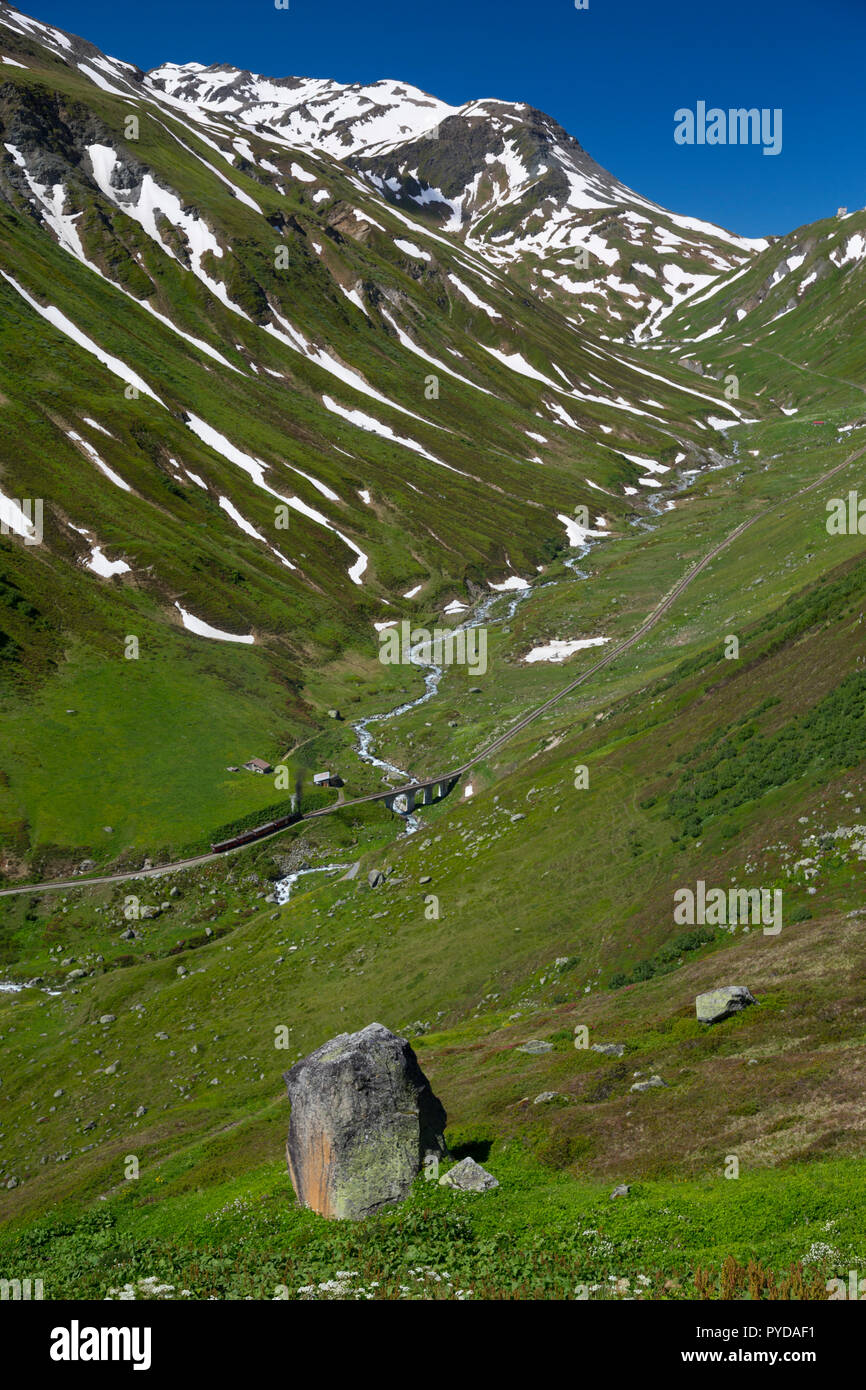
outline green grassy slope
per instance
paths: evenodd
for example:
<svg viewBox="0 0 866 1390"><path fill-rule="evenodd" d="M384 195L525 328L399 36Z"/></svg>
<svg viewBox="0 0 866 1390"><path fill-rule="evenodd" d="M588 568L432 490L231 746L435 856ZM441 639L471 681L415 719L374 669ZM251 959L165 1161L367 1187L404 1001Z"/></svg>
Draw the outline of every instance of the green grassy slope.
<svg viewBox="0 0 866 1390"><path fill-rule="evenodd" d="M740 389L752 397L792 410L821 414L846 402L856 402L866 389L866 349L861 331L866 213L863 209L841 218L828 219L797 229L757 256L744 272L723 277L712 292L680 307L662 326L666 341L687 346L686 355L701 362L713 378L731 371L739 375Z"/></svg>
<svg viewBox="0 0 866 1390"><path fill-rule="evenodd" d="M6 1248L28 1250L45 1220L64 1233L51 1274L63 1290L94 1220L103 1234L88 1290L151 1273L199 1291L270 1296L270 1281L296 1289L362 1263L367 1277L407 1283L406 1230L419 1260L447 1270L481 1294L503 1288L537 1297L547 1275L557 1290L643 1275L661 1296L694 1296L700 1270L755 1256L781 1277L793 1261L822 1281L858 1254L853 1204L863 1120L858 1056L863 1032L858 904L862 896L862 566L857 538L827 536L821 495L785 502L792 489L846 455L837 445L789 456L789 479L763 466L763 431L751 431L757 449L734 495L722 469L647 532L594 549L590 577L540 587L496 639L478 727L451 729L448 693L384 729L383 752L411 753L425 722L433 755L452 738L467 749L565 678L563 668L520 666L533 640L592 630L593 620L622 608L608 635L627 630L710 540L774 494L784 503L744 544L726 551L666 619L661 632L590 682L472 777L474 794L426 810L421 832L395 840L382 809L305 827L231 862L148 886L83 890L3 904L8 970L61 989L4 996L0 1063L8 1109L2 1144L3 1172L20 1180L4 1200L11 1221ZM472 1145L504 1184L495 1206L463 1212L422 1186L410 1207L354 1237L294 1211L276 1156L287 1119L279 1071L330 1034L376 1019L411 1036L449 1116L453 1146ZM673 892L697 882L783 889L784 927L777 937L742 928L694 933L673 921ZM727 982L749 984L760 1004L710 1031L694 1022L694 995ZM351 883L334 874L303 879L284 909L256 900L282 865L353 862L362 868ZM133 941L121 941L127 892L172 905ZM236 1244L249 1223L272 1262L256 1276ZM623 1043L621 1060L573 1047L576 1024L594 1041ZM633 1182L634 1202L608 1204L608 1192L615 1181ZM698 827L687 804L696 775L705 781ZM124 1183L121 1162L131 1152L141 1159L142 1179ZM521 1253L529 1273L513 1283L506 1242ZM367 867L390 869L385 888L367 888ZM532 1037L552 1043L540 1057L514 1050ZM633 1080L658 1074L666 1086L635 1094ZM725 660L724 638L739 634L740 658ZM273 1046L278 1025L291 1028L288 1053ZM574 788L576 766L589 767L589 789ZM730 1155L738 1157L740 1179L724 1177ZM798 760L778 755L792 736Z"/></svg>

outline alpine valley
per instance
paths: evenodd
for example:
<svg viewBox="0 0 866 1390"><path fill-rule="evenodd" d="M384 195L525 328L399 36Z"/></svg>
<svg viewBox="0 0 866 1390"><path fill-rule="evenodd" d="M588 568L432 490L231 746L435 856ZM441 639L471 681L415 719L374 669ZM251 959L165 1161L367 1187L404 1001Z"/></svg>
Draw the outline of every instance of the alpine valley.
<svg viewBox="0 0 866 1390"><path fill-rule="evenodd" d="M840 211L784 235L754 240L656 204L608 174L551 115L494 97L455 107L395 79L362 85L173 62L145 72L0 1L0 1215L0 1277L44 1277L46 1297L214 1297L563 1298L826 1297L827 1281L866 1261L859 1210L866 1122L863 897L866 850L863 458L866 454L866 210ZM361 1222L330 1222L295 1205L285 1167L285 1065L376 1019L410 1040L447 1114L450 1154L483 1160L501 1185L470 1201L421 1177L407 1202ZM780 931L732 920L677 924L672 905L685 884L780 891ZM379 660L383 635L394 626L485 635L483 665ZM745 985L757 1002L709 1026L694 1014L698 994ZM309 817L225 855L215 845L294 811ZM438 778L431 804L397 806L365 797Z"/></svg>

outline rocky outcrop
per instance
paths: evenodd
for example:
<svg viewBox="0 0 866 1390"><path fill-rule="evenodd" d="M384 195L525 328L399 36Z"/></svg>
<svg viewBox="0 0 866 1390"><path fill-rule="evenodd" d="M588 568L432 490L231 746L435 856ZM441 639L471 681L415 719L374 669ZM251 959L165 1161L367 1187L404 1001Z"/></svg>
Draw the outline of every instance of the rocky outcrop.
<svg viewBox="0 0 866 1390"><path fill-rule="evenodd" d="M722 1021L757 1001L747 987L737 985L722 987L699 995L696 999L696 1015L699 1022L710 1024Z"/></svg>
<svg viewBox="0 0 866 1390"><path fill-rule="evenodd" d="M441 1158L447 1151L443 1135L446 1119L444 1108L433 1093L409 1043L375 1022L358 1032L338 1035L284 1073L292 1109L286 1153L291 1181L300 1203L330 1218L361 1219L382 1208L405 1199L429 1152Z"/></svg>

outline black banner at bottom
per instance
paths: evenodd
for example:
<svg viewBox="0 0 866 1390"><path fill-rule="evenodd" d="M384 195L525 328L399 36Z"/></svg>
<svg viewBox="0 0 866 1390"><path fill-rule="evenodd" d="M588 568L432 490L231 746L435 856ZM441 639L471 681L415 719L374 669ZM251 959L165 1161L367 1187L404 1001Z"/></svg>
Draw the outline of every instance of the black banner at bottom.
<svg viewBox="0 0 866 1390"><path fill-rule="evenodd" d="M0 1330L6 1363L14 1356L18 1375L36 1371L50 1382L98 1376L103 1371L137 1376L259 1370L267 1364L291 1374L293 1357L304 1351L306 1337L332 1378L343 1360L353 1376L365 1360L373 1371L379 1337L391 1338L397 1329L406 1336L459 1336L461 1375L465 1377L472 1343L487 1374L495 1367L498 1352L510 1359L519 1345L530 1355L525 1338L541 1331L554 1335L560 1353L576 1357L575 1372L600 1357L611 1372L681 1369L699 1378L708 1368L778 1370L806 1367L825 1379L849 1365L862 1342L863 1326L855 1310L836 1306L840 1300L825 1302L693 1302L611 1301L468 1303L304 1302L73 1302L0 1301ZM446 1353L448 1341L437 1343Z"/></svg>

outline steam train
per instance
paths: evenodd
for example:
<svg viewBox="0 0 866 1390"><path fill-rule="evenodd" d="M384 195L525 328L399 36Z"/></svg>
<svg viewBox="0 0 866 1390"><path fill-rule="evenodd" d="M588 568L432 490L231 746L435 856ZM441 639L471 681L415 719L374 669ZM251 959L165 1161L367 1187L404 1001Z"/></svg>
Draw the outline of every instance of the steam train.
<svg viewBox="0 0 866 1390"><path fill-rule="evenodd" d="M226 840L211 844L211 852L216 853L222 853L236 848L266 836L299 821L302 817L300 812L296 811L270 822L254 827Z"/></svg>

